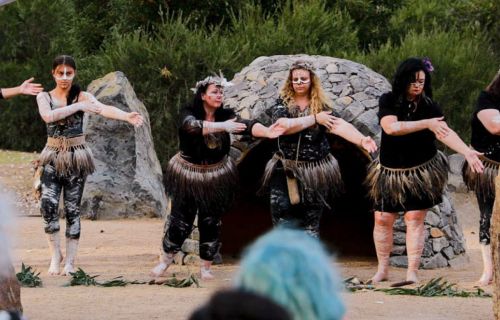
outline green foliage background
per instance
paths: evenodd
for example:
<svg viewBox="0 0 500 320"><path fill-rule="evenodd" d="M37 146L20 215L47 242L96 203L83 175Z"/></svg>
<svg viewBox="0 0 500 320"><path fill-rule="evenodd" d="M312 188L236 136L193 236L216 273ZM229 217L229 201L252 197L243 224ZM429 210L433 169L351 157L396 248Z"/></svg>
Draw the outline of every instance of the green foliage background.
<svg viewBox="0 0 500 320"><path fill-rule="evenodd" d="M280 54L318 54L349 59L365 64L390 79L399 61L411 56L430 56L435 67L433 83L436 100L443 106L450 124L468 141L470 114L479 91L485 87L498 69L500 60L500 4L495 0L309 0L302 1L238 0L174 1L170 0L20 0L0 8L0 87L15 86L33 75L49 90L53 85L50 74L52 58L61 53L73 55L77 59L80 85L86 86L92 80L115 70L122 70L132 83L138 96L146 105L150 114L155 145L161 162L165 163L176 150L177 141L175 120L178 108L192 97L189 88L198 80L220 69L229 79L258 56ZM0 148L31 151L40 150L45 142L45 127L38 115L35 100L31 96L0 102Z"/></svg>

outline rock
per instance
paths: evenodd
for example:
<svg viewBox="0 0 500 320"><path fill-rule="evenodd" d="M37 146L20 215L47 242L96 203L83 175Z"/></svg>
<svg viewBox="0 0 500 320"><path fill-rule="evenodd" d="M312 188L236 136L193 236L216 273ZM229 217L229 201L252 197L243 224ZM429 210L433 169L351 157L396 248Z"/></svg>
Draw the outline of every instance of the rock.
<svg viewBox="0 0 500 320"><path fill-rule="evenodd" d="M394 232L393 239L394 244L399 245L405 245L406 243L406 233L404 232Z"/></svg>
<svg viewBox="0 0 500 320"><path fill-rule="evenodd" d="M432 211L428 211L426 217L425 222L430 225L435 227L438 226L441 220L440 216L435 213Z"/></svg>
<svg viewBox="0 0 500 320"><path fill-rule="evenodd" d="M404 221L403 216L399 216L396 220L393 226L393 230L398 231L406 232L406 226Z"/></svg>
<svg viewBox="0 0 500 320"><path fill-rule="evenodd" d="M406 268L408 265L408 261L407 256L394 256L390 257L390 265L396 267Z"/></svg>
<svg viewBox="0 0 500 320"><path fill-rule="evenodd" d="M468 256L464 254L462 254L448 261L450 267L454 269L462 269L468 265L470 261Z"/></svg>
<svg viewBox="0 0 500 320"><path fill-rule="evenodd" d="M462 168L465 161L465 159L463 155L456 153L454 154L448 156L448 157L450 172L455 175L461 176L462 174Z"/></svg>
<svg viewBox="0 0 500 320"><path fill-rule="evenodd" d="M199 241L200 237L199 233L199 229L198 228L194 228L189 238L195 240Z"/></svg>
<svg viewBox="0 0 500 320"><path fill-rule="evenodd" d="M425 241L424 248L422 253L422 257L430 257L434 255L434 252L432 248L432 243L428 241L426 243Z"/></svg>
<svg viewBox="0 0 500 320"><path fill-rule="evenodd" d="M445 259L441 253L436 254L430 258L426 258L422 259L421 266L424 269L430 269L443 268L448 266L448 261L446 258Z"/></svg>
<svg viewBox="0 0 500 320"><path fill-rule="evenodd" d="M133 217L160 217L165 215L167 201L162 182L162 170L154 149L148 113L143 103L137 99L132 87L123 73L119 72L113 72L100 79L94 81L88 86L88 91L96 96L102 103L114 106L125 111L136 111L144 116L144 126L136 128L126 122L108 119L98 115L87 116L85 120L85 130L88 142L94 154L96 171L87 178L81 206L82 215L91 218L110 218Z"/></svg>
<svg viewBox="0 0 500 320"><path fill-rule="evenodd" d="M442 254L449 260L453 259L455 256L453 249L450 245L442 250Z"/></svg>
<svg viewBox="0 0 500 320"><path fill-rule="evenodd" d="M200 264L200 260L201 260L198 255L191 254L187 254L186 256L185 254L183 261L183 265L186 265L197 266Z"/></svg>
<svg viewBox="0 0 500 320"><path fill-rule="evenodd" d="M431 237L435 238L439 238L444 236L443 230L442 232L440 229L434 227L430 229L430 233Z"/></svg>
<svg viewBox="0 0 500 320"><path fill-rule="evenodd" d="M449 246L449 241L444 237L440 237L442 238L438 238L432 239L433 248L434 252L439 252L444 248Z"/></svg>
<svg viewBox="0 0 500 320"><path fill-rule="evenodd" d="M406 246L404 245L394 245L391 254L394 255L403 255L406 251Z"/></svg>
<svg viewBox="0 0 500 320"><path fill-rule="evenodd" d="M464 245L460 242L456 240L451 240L450 243L453 248L455 255L458 255L464 252L465 252L465 250Z"/></svg>
<svg viewBox="0 0 500 320"><path fill-rule="evenodd" d="M185 253L190 254L194 254L199 255L199 241L198 241L191 239L186 239L183 244L181 248L181 250Z"/></svg>
<svg viewBox="0 0 500 320"><path fill-rule="evenodd" d="M174 257L174 263L178 265L183 265L183 261L185 256L186 256L186 253L182 251L179 251Z"/></svg>

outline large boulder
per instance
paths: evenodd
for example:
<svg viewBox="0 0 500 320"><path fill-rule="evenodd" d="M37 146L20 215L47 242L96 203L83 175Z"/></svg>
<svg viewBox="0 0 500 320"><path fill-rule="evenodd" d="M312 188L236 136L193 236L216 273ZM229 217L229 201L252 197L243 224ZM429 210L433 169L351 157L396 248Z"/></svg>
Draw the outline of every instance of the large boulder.
<svg viewBox="0 0 500 320"><path fill-rule="evenodd" d="M149 116L145 106L137 97L130 83L122 72L114 72L92 82L88 87L88 91L104 104L111 105L128 112L135 111L143 115L145 121L143 126L136 128L126 122L108 119L98 115L90 115L85 120L85 130L88 142L93 152L96 166L96 171L91 175L87 179L82 202L82 215L92 219L103 218L140 217L144 216L153 217L160 217L166 215L167 200L162 183L162 170L154 148L151 131Z"/></svg>

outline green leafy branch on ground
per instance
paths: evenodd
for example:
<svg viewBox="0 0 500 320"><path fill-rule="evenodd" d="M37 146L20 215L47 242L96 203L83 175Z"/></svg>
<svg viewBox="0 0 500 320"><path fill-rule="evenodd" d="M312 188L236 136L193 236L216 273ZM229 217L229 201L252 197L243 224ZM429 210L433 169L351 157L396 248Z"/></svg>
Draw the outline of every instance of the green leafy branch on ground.
<svg viewBox="0 0 500 320"><path fill-rule="evenodd" d="M22 287L42 287L42 281L40 277L39 278L40 272L36 273L35 274L36 271L30 266L26 266L23 262L22 264L21 270L20 272L16 274L17 279L20 283Z"/></svg>
<svg viewBox="0 0 500 320"><path fill-rule="evenodd" d="M184 288L192 286L193 284L199 287L199 283L197 278L191 273L187 278L183 279L177 279L174 274L173 277L163 280L139 281L136 280L132 281L125 280L122 276L119 276L107 281L100 282L95 279L100 275L92 275L87 274L83 269L79 268L76 272L70 274L72 277L68 285L69 286L89 286L112 287L123 287L130 284L132 285L137 284L155 284L178 288Z"/></svg>
<svg viewBox="0 0 500 320"><path fill-rule="evenodd" d="M443 296L452 297L474 297L487 298L491 297L491 294L487 293L481 288L471 291L463 290L459 290L455 283L450 283L441 277L432 279L427 283L415 288L404 288L400 287L392 288L382 288L378 289L372 284L363 282L356 277L350 277L343 281L346 290L352 292L363 290L372 290L382 292L391 295L409 295L427 297L439 297Z"/></svg>
<svg viewBox="0 0 500 320"><path fill-rule="evenodd" d="M442 296L453 297L476 297L487 298L491 297L491 294L487 293L482 289L478 288L474 291L459 290L454 283L450 283L441 277L432 279L427 283L423 285L419 286L415 288L397 288L375 289L375 291L380 291L390 295L409 295L427 297L438 297Z"/></svg>

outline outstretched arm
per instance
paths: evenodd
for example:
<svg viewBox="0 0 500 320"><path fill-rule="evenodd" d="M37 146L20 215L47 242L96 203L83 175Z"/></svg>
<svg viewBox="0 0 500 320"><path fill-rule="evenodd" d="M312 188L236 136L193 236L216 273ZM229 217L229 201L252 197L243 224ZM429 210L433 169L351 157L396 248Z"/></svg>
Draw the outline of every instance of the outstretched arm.
<svg viewBox="0 0 500 320"><path fill-rule="evenodd" d="M236 117L222 122L203 121L203 129L202 134L207 135L211 133L221 132L236 133L240 133L244 131L247 127L245 123L238 122Z"/></svg>
<svg viewBox="0 0 500 320"><path fill-rule="evenodd" d="M371 153L375 152L377 150L377 146L374 140L370 136L365 136L360 132L351 124L341 118L335 118L334 124L332 128L329 132L337 135L356 145L363 147L367 151Z"/></svg>
<svg viewBox="0 0 500 320"><path fill-rule="evenodd" d="M480 153L468 147L456 133L456 132L449 128L449 133L445 136L437 136L436 134L437 139L455 151L463 155L471 168L473 172L479 173L483 172L484 167L483 164L479 158Z"/></svg>
<svg viewBox="0 0 500 320"><path fill-rule="evenodd" d="M31 82L35 79L33 78L29 78L31 79L26 80L20 85L16 87L10 88L4 88L0 89L0 96L4 96L2 97L6 99L13 97L17 95L36 95L41 92L44 88L40 84Z"/></svg>
<svg viewBox="0 0 500 320"><path fill-rule="evenodd" d="M37 95L37 102L40 114L42 118L46 123L50 123L58 121L64 119L69 116L77 112L81 111L94 113L98 113L101 111L96 107L85 101L78 102L70 105L52 110L50 104L50 99L48 93L42 92Z"/></svg>
<svg viewBox="0 0 500 320"><path fill-rule="evenodd" d="M126 112L115 107L114 106L106 105L97 100L91 93L85 92L84 94L85 100L90 102L94 106L100 109L99 114L107 118L129 122L131 124L137 127L143 125L143 117L137 112Z"/></svg>

